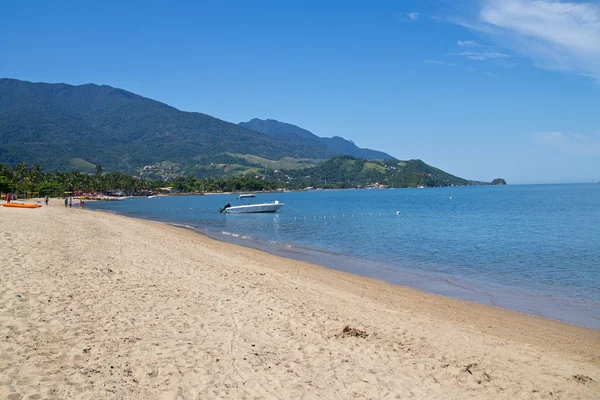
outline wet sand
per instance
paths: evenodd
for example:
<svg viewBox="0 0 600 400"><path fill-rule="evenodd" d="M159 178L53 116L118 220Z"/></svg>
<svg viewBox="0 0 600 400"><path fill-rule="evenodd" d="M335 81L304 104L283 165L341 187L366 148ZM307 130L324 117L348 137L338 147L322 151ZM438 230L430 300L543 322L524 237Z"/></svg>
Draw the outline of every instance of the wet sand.
<svg viewBox="0 0 600 400"><path fill-rule="evenodd" d="M567 324L426 293L218 241L173 226L87 210L65 209L60 200L52 200L50 206L34 210L0 208L0 261L3 272L0 276L0 398L117 398L140 399L217 398L537 398L591 399L600 397L600 332Z"/></svg>

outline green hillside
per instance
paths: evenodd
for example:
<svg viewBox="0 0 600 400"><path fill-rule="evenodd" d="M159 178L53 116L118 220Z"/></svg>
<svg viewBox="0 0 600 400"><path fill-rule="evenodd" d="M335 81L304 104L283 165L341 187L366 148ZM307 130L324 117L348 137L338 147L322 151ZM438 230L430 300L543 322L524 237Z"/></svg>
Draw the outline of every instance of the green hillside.
<svg viewBox="0 0 600 400"><path fill-rule="evenodd" d="M107 170L134 172L143 166L167 160L186 166L198 157L224 153L249 154L274 160L286 157L301 158L326 158L334 154L316 143L293 141L264 134L200 113L183 112L162 103L119 89L91 84L76 86L64 84L33 83L10 79L0 79L0 161L13 165L21 161L39 164L48 169L68 170L74 167L71 160L80 159L92 164L100 164Z"/></svg>
<svg viewBox="0 0 600 400"><path fill-rule="evenodd" d="M463 185L471 183L417 160L399 161L382 152L359 148L351 142L340 137L321 138L302 128L272 120L253 120L246 124L250 129L200 113L183 112L162 103L119 89L91 84L78 86L27 82L11 79L0 79L0 163L14 166L18 163L36 164L47 171L77 171L93 174L98 166L107 172L118 171L151 180L170 180L185 177L224 179L234 176L260 180L285 187L320 186L355 187L378 183L397 187ZM358 158L347 154L363 154Z"/></svg>
<svg viewBox="0 0 600 400"><path fill-rule="evenodd" d="M278 138L284 138L292 142L305 143L312 143L317 146L320 146L329 150L332 154L339 155L351 155L359 158L374 159L391 159L395 158L386 153L369 149L360 148L351 141L338 136L330 138L320 137L307 130L291 124L270 119L264 120L255 118L247 122L241 122L239 125L252 130Z"/></svg>
<svg viewBox="0 0 600 400"><path fill-rule="evenodd" d="M236 154L230 153L231 156L242 158L253 165L276 170L281 169L290 170L294 170L313 167L324 161L325 160L306 158L300 159L289 157L285 157L279 160L270 160L262 157L251 155Z"/></svg>
<svg viewBox="0 0 600 400"><path fill-rule="evenodd" d="M420 160L411 160L407 161L389 160L384 161L361 159L350 156L337 156L313 168L293 171L285 171L288 181L294 182L294 186L337 187L356 187L372 185L377 183L398 188L424 186L428 187L460 185L485 184L481 182L473 182L457 177L427 164Z"/></svg>

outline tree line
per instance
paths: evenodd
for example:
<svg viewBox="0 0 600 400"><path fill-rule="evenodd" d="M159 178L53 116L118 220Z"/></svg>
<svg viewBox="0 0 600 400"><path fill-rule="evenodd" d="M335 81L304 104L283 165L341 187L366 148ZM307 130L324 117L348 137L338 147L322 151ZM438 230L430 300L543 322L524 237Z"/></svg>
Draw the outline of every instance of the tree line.
<svg viewBox="0 0 600 400"><path fill-rule="evenodd" d="M167 180L148 180L118 172L104 172L101 166L96 166L94 173L84 173L76 171L62 172L58 171L46 172L38 165L31 165L21 162L13 167L0 163L0 193L16 192L21 197L31 194L41 197L46 196L57 197L77 191L106 193L120 191L127 195L144 194L168 187L176 192L191 193L276 190L276 183L249 176L230 176L226 178L207 178L179 177Z"/></svg>

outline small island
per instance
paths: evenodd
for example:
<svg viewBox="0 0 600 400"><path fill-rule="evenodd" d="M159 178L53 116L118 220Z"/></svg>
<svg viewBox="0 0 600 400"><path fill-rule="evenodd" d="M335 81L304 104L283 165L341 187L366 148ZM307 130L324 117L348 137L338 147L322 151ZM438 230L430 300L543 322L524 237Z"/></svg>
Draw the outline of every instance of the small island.
<svg viewBox="0 0 600 400"><path fill-rule="evenodd" d="M491 184L494 185L506 185L506 181L504 179L500 178L497 178L493 180Z"/></svg>

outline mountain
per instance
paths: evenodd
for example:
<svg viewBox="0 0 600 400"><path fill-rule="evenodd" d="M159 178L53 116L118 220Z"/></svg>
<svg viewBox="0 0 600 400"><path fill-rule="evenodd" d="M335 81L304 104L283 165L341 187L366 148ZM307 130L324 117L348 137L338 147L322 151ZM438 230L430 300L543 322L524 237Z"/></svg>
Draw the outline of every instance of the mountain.
<svg viewBox="0 0 600 400"><path fill-rule="evenodd" d="M240 122L239 125L257 132L264 133L275 137L278 134L294 134L304 139L313 140L318 137L309 131L294 125L270 119L263 120L255 118L247 122Z"/></svg>
<svg viewBox="0 0 600 400"><path fill-rule="evenodd" d="M19 162L38 163L47 169L73 169L100 164L107 170L131 172L143 166L167 161L180 165L192 164L197 160L225 153L248 154L275 160L285 157L300 158L325 159L337 153L313 140L301 140L265 134L200 113L184 112L163 103L120 89L92 84L76 86L65 84L34 83L12 79L0 79L0 162L12 164Z"/></svg>
<svg viewBox="0 0 600 400"><path fill-rule="evenodd" d="M272 120L253 120L240 125L220 120L205 114L181 111L163 103L120 89L92 84L76 86L65 84L34 83L10 79L0 79L0 163L14 165L18 163L39 164L46 170L77 170L91 173L98 164L106 171L133 173L144 178L165 179L186 175L201 177L221 177L231 175L263 176L266 180L277 177L278 182L299 185L309 181L320 186L323 179L330 183L362 185L375 182L390 183L396 186L470 184L465 180L453 176L417 160L399 161L382 152L359 148L351 142L340 137L321 138L302 128Z"/></svg>
<svg viewBox="0 0 600 400"><path fill-rule="evenodd" d="M483 182L468 181L431 166L420 160L414 160L402 161L393 159L383 160L370 160L357 158L350 156L336 156L312 168L293 171L285 171L286 176L290 177L297 185L299 181L306 186L324 187L324 185L344 187L364 186L377 183L395 187L416 187L420 185L429 187L459 185L473 185L488 184Z"/></svg>
<svg viewBox="0 0 600 400"><path fill-rule="evenodd" d="M383 152L367 149L360 148L350 141L338 136L330 138L319 137L311 132L298 126L270 119L264 120L255 118L247 122L240 122L239 125L246 128L278 138L284 138L287 140L301 142L310 142L324 147L336 155L349 155L360 158L371 159L390 159L395 158L390 155Z"/></svg>

